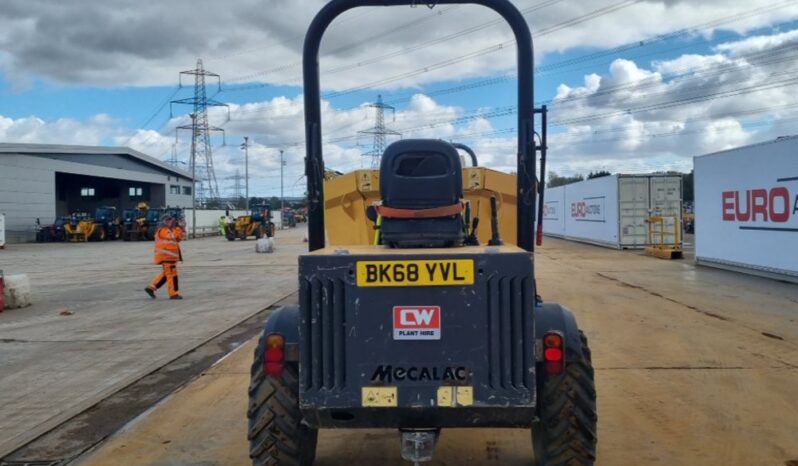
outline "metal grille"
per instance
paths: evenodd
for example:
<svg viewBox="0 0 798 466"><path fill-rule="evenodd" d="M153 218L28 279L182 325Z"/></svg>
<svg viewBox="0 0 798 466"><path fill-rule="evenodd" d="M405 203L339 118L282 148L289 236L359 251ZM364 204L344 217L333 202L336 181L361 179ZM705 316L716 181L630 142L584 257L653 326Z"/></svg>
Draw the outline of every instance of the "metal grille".
<svg viewBox="0 0 798 466"><path fill-rule="evenodd" d="M533 304L527 292L526 278L512 277L491 277L487 282L489 359L488 375L490 387L495 390L518 390L529 391L533 384L532 375L528 369L534 367L533 354L534 341L531 312Z"/></svg>
<svg viewBox="0 0 798 466"><path fill-rule="evenodd" d="M345 352L345 283L338 279L312 279L305 282L306 303L310 304L304 308L309 315L304 316L305 334L310 337L305 340L309 343L307 351L303 353L303 366L309 369L303 373L304 384L307 390L338 390L344 388L346 383Z"/></svg>

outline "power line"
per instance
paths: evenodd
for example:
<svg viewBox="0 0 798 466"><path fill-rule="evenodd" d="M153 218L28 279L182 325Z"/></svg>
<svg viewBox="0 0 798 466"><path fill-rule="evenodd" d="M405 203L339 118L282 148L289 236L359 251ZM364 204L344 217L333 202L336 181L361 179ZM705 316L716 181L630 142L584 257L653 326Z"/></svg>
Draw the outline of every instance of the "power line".
<svg viewBox="0 0 798 466"><path fill-rule="evenodd" d="M422 74L437 69L453 65L466 60L501 50L515 44L515 40L511 39L467 54L455 57L391 78L387 78L363 85L327 94L325 98L334 98L378 85L387 84L395 81ZM597 9L588 13L551 26L533 34L534 38L558 31L566 27L572 26L641 2L642 0L623 0L617 3ZM454 33L439 39L434 39L424 43L426 47L457 38L485 28L477 27ZM225 88L223 92L233 92L269 86L270 85L257 83L234 88ZM402 51L392 52L391 57L416 51L417 47L408 47ZM547 0L542 3L546 7L560 0ZM359 62L349 65L351 70L360 66ZM527 13L541 7L537 5L529 8ZM495 20L486 24L499 24L500 21ZM302 78L295 78L296 82Z"/></svg>
<svg viewBox="0 0 798 466"><path fill-rule="evenodd" d="M297 44L301 44L305 36L305 32L299 34L275 43L266 45L262 45L255 47L230 53L223 55L211 56L207 59L212 60L229 60L231 57L238 56L262 50L266 48L272 48L276 46L287 45L292 43ZM368 8L359 14L347 15L337 20L331 27L359 18L377 11L380 8L374 7ZM237 80L240 78L235 78L232 80Z"/></svg>

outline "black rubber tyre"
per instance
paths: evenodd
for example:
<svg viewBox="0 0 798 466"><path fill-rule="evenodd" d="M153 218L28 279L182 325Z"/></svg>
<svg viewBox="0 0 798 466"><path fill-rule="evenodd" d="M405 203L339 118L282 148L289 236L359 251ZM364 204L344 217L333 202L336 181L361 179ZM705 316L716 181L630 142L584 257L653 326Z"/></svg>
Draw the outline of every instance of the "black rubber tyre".
<svg viewBox="0 0 798 466"><path fill-rule="evenodd" d="M265 230L264 226L261 223L256 229L254 233L255 239L260 239L264 236Z"/></svg>
<svg viewBox="0 0 798 466"><path fill-rule="evenodd" d="M538 384L540 422L533 425L532 432L536 466L576 466L593 465L596 457L597 429L596 395L591 355L586 336L580 330L580 337L582 341L582 359L578 361L566 361L565 371L561 376L545 377L542 367L539 373L542 381Z"/></svg>
<svg viewBox="0 0 798 466"><path fill-rule="evenodd" d="M311 466L315 459L318 430L312 428L303 422L298 403L298 366L294 363L287 363L281 377L266 376L263 371L263 354L264 336L262 335L255 353L254 361L251 370L251 380L249 388L248 427L248 437L250 445L250 457L255 466Z"/></svg>

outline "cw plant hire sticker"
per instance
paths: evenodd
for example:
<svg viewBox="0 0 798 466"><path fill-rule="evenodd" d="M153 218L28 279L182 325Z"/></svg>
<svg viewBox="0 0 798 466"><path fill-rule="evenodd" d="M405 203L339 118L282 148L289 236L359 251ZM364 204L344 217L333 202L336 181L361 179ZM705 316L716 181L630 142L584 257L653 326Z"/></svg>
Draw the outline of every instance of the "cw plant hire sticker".
<svg viewBox="0 0 798 466"><path fill-rule="evenodd" d="M394 340L441 340L441 321L442 319L440 306L393 306L393 336Z"/></svg>

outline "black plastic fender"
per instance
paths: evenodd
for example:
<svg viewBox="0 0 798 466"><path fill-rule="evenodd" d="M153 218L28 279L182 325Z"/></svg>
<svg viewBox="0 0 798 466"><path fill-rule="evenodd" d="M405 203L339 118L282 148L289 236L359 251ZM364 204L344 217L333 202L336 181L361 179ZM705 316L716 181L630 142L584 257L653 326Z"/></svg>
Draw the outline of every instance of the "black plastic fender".
<svg viewBox="0 0 798 466"><path fill-rule="evenodd" d="M566 360L578 360L582 358L582 344L579 333L579 329L574 315L568 308L556 303L543 303L535 306L535 330L536 340L542 343L542 339L545 334L552 331L561 333L565 342L565 356ZM537 353L542 358L542 345Z"/></svg>
<svg viewBox="0 0 798 466"><path fill-rule="evenodd" d="M282 306L271 313L265 322L263 332L264 336L273 333L279 333L284 337L285 345L285 357L286 361L299 362L299 324L300 320L299 311L299 306L294 304L290 304Z"/></svg>

